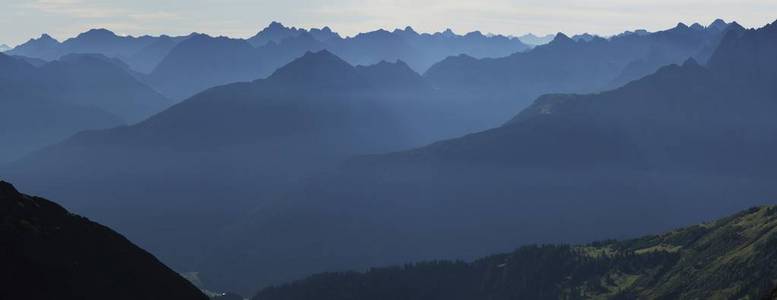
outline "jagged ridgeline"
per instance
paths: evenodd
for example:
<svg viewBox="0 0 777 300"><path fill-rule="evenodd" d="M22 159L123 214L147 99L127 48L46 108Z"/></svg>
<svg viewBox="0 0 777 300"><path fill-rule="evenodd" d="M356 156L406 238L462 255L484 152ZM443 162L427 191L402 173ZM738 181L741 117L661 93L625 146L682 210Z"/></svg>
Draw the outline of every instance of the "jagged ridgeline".
<svg viewBox="0 0 777 300"><path fill-rule="evenodd" d="M150 300L185 300L208 299L198 289L149 254L109 228L69 212L57 204L42 198L21 194L10 184L0 180L0 283L0 299L7 300L81 299Z"/></svg>
<svg viewBox="0 0 777 300"><path fill-rule="evenodd" d="M511 253L491 256L470 263L450 261L434 261L396 267L372 269L366 272L332 273L320 274L289 284L264 289L255 296L253 300L336 299L425 299L721 299L759 299L777 296L772 290L777 282L777 218L777 206L764 206L750 209L730 217L657 235L622 241L608 241L576 246L564 245L524 246Z"/></svg>

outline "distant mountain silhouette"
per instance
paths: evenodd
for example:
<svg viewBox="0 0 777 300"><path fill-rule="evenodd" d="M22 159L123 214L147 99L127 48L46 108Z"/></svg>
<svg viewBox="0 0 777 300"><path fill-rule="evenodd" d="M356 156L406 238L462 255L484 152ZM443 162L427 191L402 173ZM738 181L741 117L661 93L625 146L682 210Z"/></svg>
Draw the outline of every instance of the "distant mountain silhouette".
<svg viewBox="0 0 777 300"><path fill-rule="evenodd" d="M119 234L106 227L69 212L57 204L42 198L21 194L9 183L0 180L0 219L4 225L0 227L0 241L3 245L0 258L3 267L0 271L0 278L6 287L0 294L2 299L158 299L163 300L182 299L208 299L203 294L187 281L158 261L155 257L136 246Z"/></svg>
<svg viewBox="0 0 777 300"><path fill-rule="evenodd" d="M0 44L0 52L5 52L11 49L8 45L4 44Z"/></svg>
<svg viewBox="0 0 777 300"><path fill-rule="evenodd" d="M58 97L58 93L49 91L50 85L37 79L40 70L22 60L2 54L0 54L0 117L0 137L4 142L4 146L0 148L0 161L7 162L18 158L26 153L61 140L83 129L112 127L122 123L119 117L92 107L85 107L61 101Z"/></svg>
<svg viewBox="0 0 777 300"><path fill-rule="evenodd" d="M38 39L31 39L25 43L17 46L13 49L6 52L11 55L18 55L32 57L47 60L53 60L61 56L59 48L61 43L47 34L42 34Z"/></svg>
<svg viewBox="0 0 777 300"><path fill-rule="evenodd" d="M204 269L215 269L230 263L218 258L238 246L245 254L227 269L233 274L249 274L260 283L270 283L312 272L385 265L433 258L469 258L526 243L571 242L645 234L715 217L777 196L773 181L777 176L775 159L777 126L772 117L777 111L775 83L777 23L758 30L730 31L706 67L691 59L680 65L672 65L616 90L591 95L555 94L540 97L534 104L501 127L407 151L356 158L337 171L313 178L270 206L262 206L223 236ZM260 239L229 243L228 236L243 237L261 235ZM561 37L555 42L575 43Z"/></svg>
<svg viewBox="0 0 777 300"><path fill-rule="evenodd" d="M44 64L39 67L28 64L28 60L0 54L0 98L0 116L0 123L3 130L0 135L8 143L0 151L3 163L12 160L28 152L60 141L81 130L113 127L128 122L133 123L161 110L170 104L168 100L132 77L120 62L98 55L68 55L59 60Z"/></svg>
<svg viewBox="0 0 777 300"><path fill-rule="evenodd" d="M601 38L601 37L597 35L593 35L588 33L584 33L582 34L578 34L571 37L573 41L584 41L589 42L595 39L596 38Z"/></svg>
<svg viewBox="0 0 777 300"><path fill-rule="evenodd" d="M245 81L261 78L264 74L261 67L262 57L247 41L222 37L215 38L202 34L196 34L180 43L170 50L168 54L149 75L148 82L164 94L175 99L184 99L208 88L229 83Z"/></svg>
<svg viewBox="0 0 777 300"><path fill-rule="evenodd" d="M691 56L704 63L727 30L743 30L736 22L723 29L717 24L697 31L684 25L667 30L653 33L620 35L609 39L590 36L576 40L561 33L557 34L553 41L528 51L514 54L508 57L493 59L477 59L465 55L448 58L430 68L424 76L439 89L450 92L451 97L478 99L468 111L479 114L480 119L487 120L483 126L472 129L481 130L491 128L508 119L513 112L524 108L535 98L546 93L573 92L595 92L614 88L652 73L664 65L681 63Z"/></svg>
<svg viewBox="0 0 777 300"><path fill-rule="evenodd" d="M479 58L490 57L501 57L525 50L529 47L517 39L499 35L493 36L486 36L479 32L471 32L464 35L458 35L449 30L445 33L423 34L417 32L410 27L403 29L397 29L392 32L381 30L359 34L351 38L330 41L330 49L339 56L353 64L373 64L383 60L403 60L415 70L419 72L424 72L435 63L449 56L464 54Z"/></svg>
<svg viewBox="0 0 777 300"><path fill-rule="evenodd" d="M247 40L251 44L256 47L260 47L265 46L270 43L274 43L277 44L288 38L294 38L308 31L304 29L298 29L294 27L289 28L285 26L278 22L272 22L272 23L255 35Z"/></svg>
<svg viewBox="0 0 777 300"><path fill-rule="evenodd" d="M172 49L164 59L149 76L148 82L167 96L177 99L184 99L208 88L227 83L250 81L267 77L279 68L310 51L314 52L326 49L353 65L370 65L385 61L401 60L418 72L424 71L430 66L448 56L466 53L475 57L496 57L505 56L529 48L517 39L500 36L486 36L476 32L461 36L453 34L419 34L411 28L390 32L382 30L359 34L350 38L343 38L327 27L310 30L286 27L276 21L253 37L243 40L195 35L196 40L184 42Z"/></svg>
<svg viewBox="0 0 777 300"><path fill-rule="evenodd" d="M117 58L128 63L133 70L145 73L150 72L174 45L184 39L184 37L174 37L162 36L158 37L146 36L137 37L127 36L119 36L106 29L93 29L66 40L61 43L46 34L37 39L33 39L9 51L8 54L38 58L50 61L69 54L100 54L112 58Z"/></svg>
<svg viewBox="0 0 777 300"><path fill-rule="evenodd" d="M452 32L429 34L419 34L409 27L391 32L381 30L360 34L351 38L343 38L328 27L317 29L304 29L284 26L277 22L273 22L248 40L233 39L222 37L216 38L201 34L194 34L185 37L119 36L106 29L93 29L61 43L45 34L37 39L33 39L9 51L9 54L52 61L68 54L100 54L126 62L133 71L150 75L138 76L170 99L182 100L206 89L223 84L250 81L267 77L277 69L308 52L327 49L354 65L370 65L385 61L402 60L418 72L423 72L433 64L451 55L467 54L476 57L502 57L529 48L519 40L499 35L489 36L474 32L461 36ZM196 41L181 43L194 36Z"/></svg>
<svg viewBox="0 0 777 300"><path fill-rule="evenodd" d="M498 35L486 36L478 32L473 32L463 36L454 34L451 30L445 33L421 34L408 27L389 32L383 29L359 34L349 38L343 38L328 27L308 30L291 27L286 27L277 22L273 22L266 28L247 41L258 47L264 46L270 43L283 44L284 40L298 37L306 33L310 34L314 39L322 43L331 51L354 65L369 65L377 63L383 60L392 61L399 59L405 61L416 71L423 72L430 66L448 56L461 54L465 53L475 57L497 57L506 56L529 48L517 39Z"/></svg>
<svg viewBox="0 0 777 300"><path fill-rule="evenodd" d="M122 59L136 71L144 74L151 73L156 67L170 52L177 44L191 36L181 37L161 36L155 41L129 55Z"/></svg>
<svg viewBox="0 0 777 300"><path fill-rule="evenodd" d="M558 245L524 246L511 253L493 255L470 262L436 261L405 265L401 267L375 268L363 273L347 272L318 274L292 283L263 289L253 299L257 300L394 299L459 299L463 300L486 299L552 299L561 298L606 299L658 299L667 298L690 299L766 299L777 277L774 271L777 260L773 254L774 242L777 238L777 207L758 207L719 220L655 235L621 241L606 241L574 246Z"/></svg>
<svg viewBox="0 0 777 300"><path fill-rule="evenodd" d="M45 84L49 85L52 93L57 92L57 97L61 100L80 105L95 107L121 117L128 123L136 123L162 110L170 105L171 101L147 86L138 81L132 74L128 66L118 59L110 59L102 55L78 54L70 54L40 67L39 72Z"/></svg>

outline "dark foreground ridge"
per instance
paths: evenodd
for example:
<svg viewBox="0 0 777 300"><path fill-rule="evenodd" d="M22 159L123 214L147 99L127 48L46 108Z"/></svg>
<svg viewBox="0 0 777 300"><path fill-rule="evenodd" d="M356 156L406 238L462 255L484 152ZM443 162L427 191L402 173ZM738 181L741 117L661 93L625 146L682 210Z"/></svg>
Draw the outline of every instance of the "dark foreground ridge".
<svg viewBox="0 0 777 300"><path fill-rule="evenodd" d="M149 254L109 228L69 212L57 204L42 198L21 194L9 183L0 180L0 270L0 281L4 288L0 289L0 299L113 299L118 300L157 299L161 300L184 299L207 299L198 289Z"/></svg>
<svg viewBox="0 0 777 300"><path fill-rule="evenodd" d="M772 291L777 273L777 207L759 207L717 221L693 226L658 235L623 241L609 241L577 246L557 245L522 247L512 253L495 255L469 263L448 261L427 262L399 267L373 269L364 273L331 273L316 275L290 284L264 289L255 296L254 300L397 299L680 299L773 299L777 293Z"/></svg>

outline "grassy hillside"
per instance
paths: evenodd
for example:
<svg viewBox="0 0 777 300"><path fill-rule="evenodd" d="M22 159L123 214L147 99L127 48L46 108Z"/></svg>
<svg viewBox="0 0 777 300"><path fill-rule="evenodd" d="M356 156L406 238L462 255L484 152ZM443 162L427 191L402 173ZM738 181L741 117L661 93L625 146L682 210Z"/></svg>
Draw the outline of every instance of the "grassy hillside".
<svg viewBox="0 0 777 300"><path fill-rule="evenodd" d="M777 207L759 207L713 222L693 226L658 235L623 241L608 241L576 246L561 245L527 246L510 253L491 256L470 263L443 261L421 263L399 267L379 268L362 273L353 272L320 274L289 284L264 289L255 296L255 300L298 299L760 299L768 296L777 280Z"/></svg>

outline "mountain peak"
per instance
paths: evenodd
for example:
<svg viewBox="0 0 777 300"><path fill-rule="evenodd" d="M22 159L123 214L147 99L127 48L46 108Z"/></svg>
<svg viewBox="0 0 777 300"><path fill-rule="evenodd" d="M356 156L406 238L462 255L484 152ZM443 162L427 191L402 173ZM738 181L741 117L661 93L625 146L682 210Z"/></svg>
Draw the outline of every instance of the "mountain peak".
<svg viewBox="0 0 777 300"><path fill-rule="evenodd" d="M688 29L689 27L685 24L682 22L678 23L675 27L675 29Z"/></svg>
<svg viewBox="0 0 777 300"><path fill-rule="evenodd" d="M38 39L39 40L51 40L56 41L56 39L55 39L48 34L47 33L43 33Z"/></svg>
<svg viewBox="0 0 777 300"><path fill-rule="evenodd" d="M268 79L285 80L321 81L329 79L344 79L339 77L353 69L351 65L329 51L325 49L317 52L307 51L303 56L276 70Z"/></svg>
<svg viewBox="0 0 777 300"><path fill-rule="evenodd" d="M13 185L5 181L0 181L0 198L5 198L11 196L18 196L19 192L17 191Z"/></svg>
<svg viewBox="0 0 777 300"><path fill-rule="evenodd" d="M265 29L271 29L269 30L278 29L286 29L286 27L281 23L276 21L272 21Z"/></svg>
<svg viewBox="0 0 777 300"><path fill-rule="evenodd" d="M109 30L102 28L99 28L95 29L91 29L85 32L78 35L77 38L93 37L97 38L112 37L116 37L115 33Z"/></svg>
<svg viewBox="0 0 777 300"><path fill-rule="evenodd" d="M733 29L742 30L746 29L744 27L737 22L735 21L732 22L728 24L728 28Z"/></svg>
<svg viewBox="0 0 777 300"><path fill-rule="evenodd" d="M468 33L464 36L469 37L484 37L484 36L481 31L473 31Z"/></svg>
<svg viewBox="0 0 777 300"><path fill-rule="evenodd" d="M708 28L712 28L720 30L721 29L722 29L729 25L724 20L720 19L717 19L711 23L708 27Z"/></svg>
<svg viewBox="0 0 777 300"><path fill-rule="evenodd" d="M344 61L334 54L326 49L318 51L308 51L300 58L297 60L318 61L341 62L346 63Z"/></svg>
<svg viewBox="0 0 777 300"><path fill-rule="evenodd" d="M400 33L413 35L417 35L418 34L411 26L407 26L403 29L398 28L393 31L393 33Z"/></svg>
<svg viewBox="0 0 777 300"><path fill-rule="evenodd" d="M573 42L573 41L570 37L565 34L561 32L560 32L556 34L554 38L554 39L550 42L555 44L562 43Z"/></svg>
<svg viewBox="0 0 777 300"><path fill-rule="evenodd" d="M705 27L698 23L693 23L690 27L691 29L698 30L704 30L705 28Z"/></svg>
<svg viewBox="0 0 777 300"><path fill-rule="evenodd" d="M404 72L416 73L407 63L399 59L394 62L386 61L387 60L382 60L376 64L368 66L358 66L358 68L363 69L387 70L400 70Z"/></svg>

